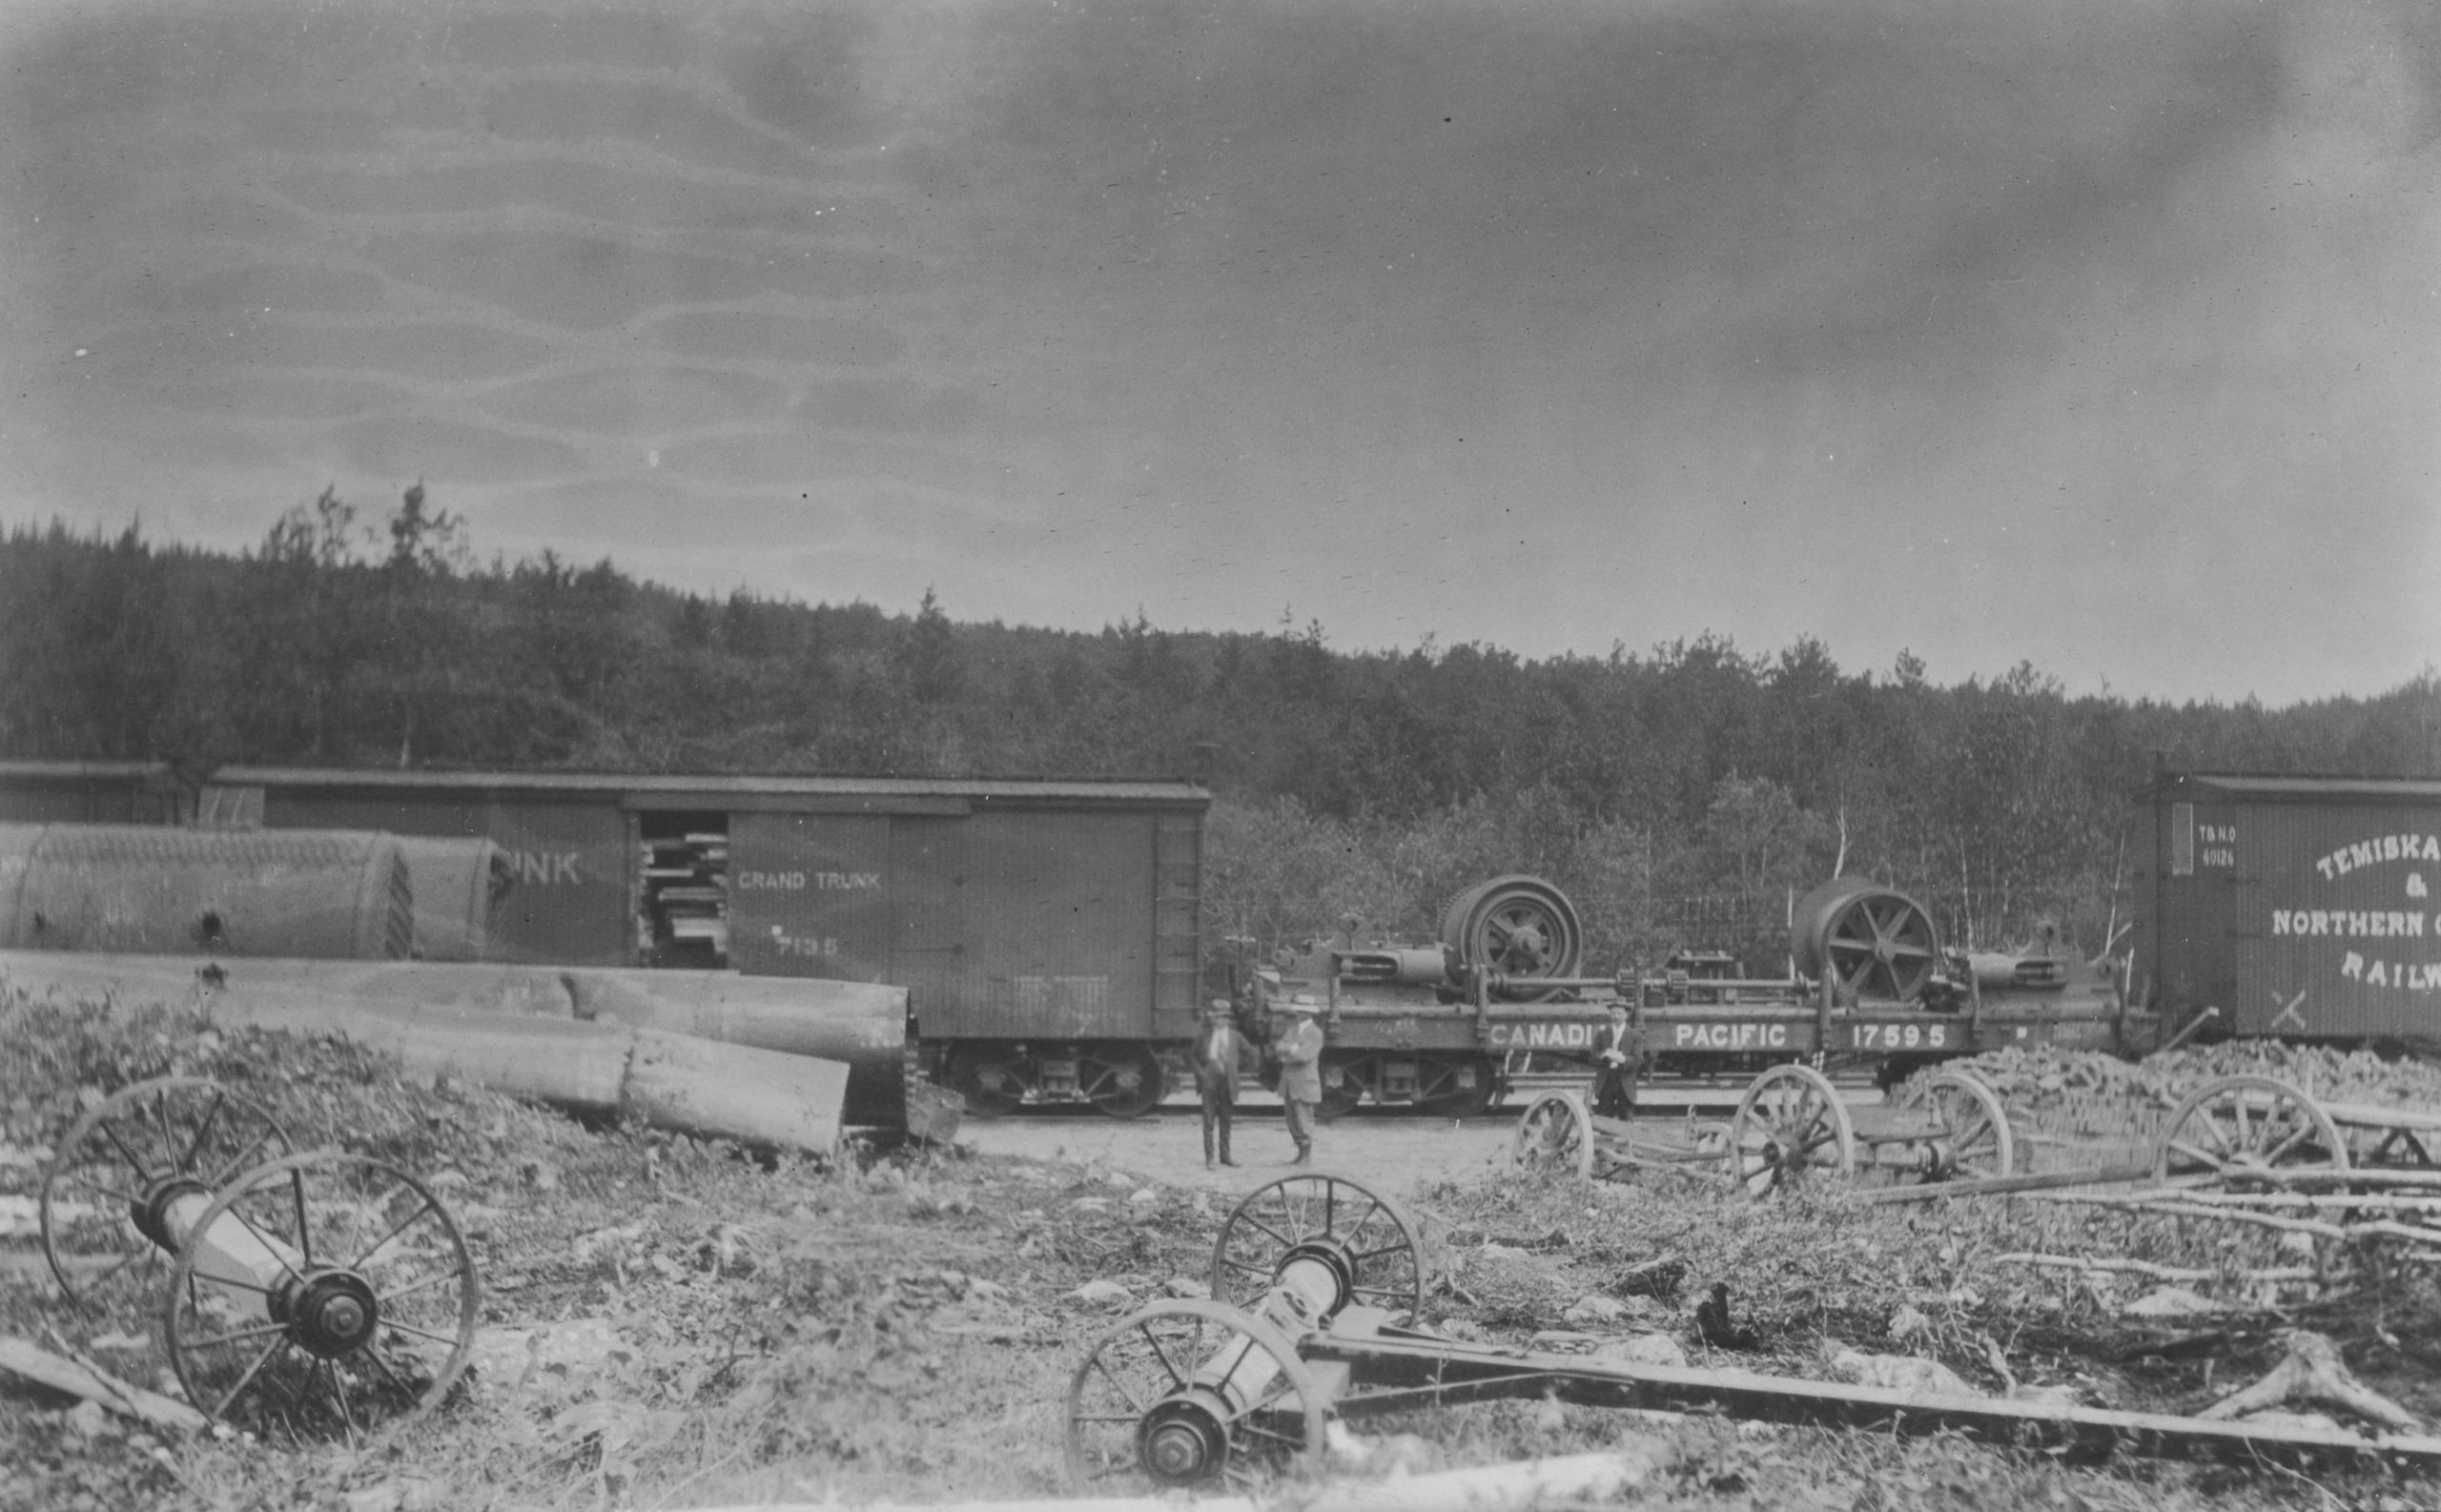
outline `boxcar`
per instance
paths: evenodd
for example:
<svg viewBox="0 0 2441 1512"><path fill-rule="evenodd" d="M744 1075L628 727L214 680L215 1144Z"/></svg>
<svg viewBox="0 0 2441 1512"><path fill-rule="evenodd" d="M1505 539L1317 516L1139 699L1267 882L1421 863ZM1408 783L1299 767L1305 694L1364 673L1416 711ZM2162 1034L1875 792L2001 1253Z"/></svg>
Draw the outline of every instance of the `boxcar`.
<svg viewBox="0 0 2441 1512"><path fill-rule="evenodd" d="M2131 874L2135 891L2131 975L2134 993L2161 1012L2165 1028L2185 1028L2208 1009L2218 1012L2205 1032L2419 1046L2441 1041L2441 780L2164 773L2142 794Z"/></svg>
<svg viewBox="0 0 2441 1512"><path fill-rule="evenodd" d="M498 959L547 964L727 969L749 974L878 981L907 987L923 1067L988 1111L1026 1100L1083 1100L1122 1116L1149 1109L1165 1090L1163 1052L1186 1042L1196 1025L1203 787L1185 782L484 773L230 767L215 773L198 799L204 822L488 838L505 852L512 879L489 953Z"/></svg>
<svg viewBox="0 0 2441 1512"><path fill-rule="evenodd" d="M166 762L126 761L0 761L0 823L179 824L193 811L194 788Z"/></svg>

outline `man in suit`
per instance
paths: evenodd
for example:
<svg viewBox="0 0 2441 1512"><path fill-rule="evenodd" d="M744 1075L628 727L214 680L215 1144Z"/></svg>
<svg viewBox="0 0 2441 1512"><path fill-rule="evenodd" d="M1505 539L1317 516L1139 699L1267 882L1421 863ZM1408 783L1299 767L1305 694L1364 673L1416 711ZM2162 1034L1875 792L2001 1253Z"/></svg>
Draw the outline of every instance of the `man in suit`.
<svg viewBox="0 0 2441 1512"><path fill-rule="evenodd" d="M1274 1041L1274 1054L1281 1068L1278 1091L1284 1104L1287 1127L1297 1151L1289 1165L1311 1164L1311 1146L1322 1093L1319 1061L1325 1040L1319 1023L1320 1004L1308 993L1297 993L1283 1008L1288 1020Z"/></svg>
<svg viewBox="0 0 2441 1512"><path fill-rule="evenodd" d="M1626 1118L1633 1115L1636 1081L1645 1056L1641 1032L1631 1024L1627 1003L1615 1001L1610 1007L1609 1021L1595 1033L1594 1052L1597 1070L1593 1086L1593 1112L1598 1115Z"/></svg>
<svg viewBox="0 0 2441 1512"><path fill-rule="evenodd" d="M1227 998L1210 1002L1192 1053L1192 1068L1200 1102L1203 1145L1207 1169L1220 1165L1236 1166L1231 1154L1231 1123L1240 1071L1240 1041Z"/></svg>

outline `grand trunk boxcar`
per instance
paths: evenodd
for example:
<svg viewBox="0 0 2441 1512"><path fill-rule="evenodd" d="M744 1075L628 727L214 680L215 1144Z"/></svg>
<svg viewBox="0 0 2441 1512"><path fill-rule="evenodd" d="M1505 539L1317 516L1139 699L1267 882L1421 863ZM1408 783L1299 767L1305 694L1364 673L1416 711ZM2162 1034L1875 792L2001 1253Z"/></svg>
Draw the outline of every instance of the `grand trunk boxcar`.
<svg viewBox="0 0 2441 1512"><path fill-rule="evenodd" d="M1163 1092L1162 1052L1185 1043L1195 1029L1203 787L1181 782L402 772L235 766L215 773L198 801L207 822L487 838L500 848L510 883L487 952L495 959L544 964L728 969L750 975L878 981L908 988L926 1069L986 1110L1026 1099L1083 1099L1119 1115L1147 1110Z"/></svg>
<svg viewBox="0 0 2441 1512"><path fill-rule="evenodd" d="M2183 1026L2208 1008L2219 1011L2213 1033L2402 1043L2441 1042L2441 780L2182 774L2161 776L2140 804L2133 974L2139 995L2164 1012L2165 1029Z"/></svg>

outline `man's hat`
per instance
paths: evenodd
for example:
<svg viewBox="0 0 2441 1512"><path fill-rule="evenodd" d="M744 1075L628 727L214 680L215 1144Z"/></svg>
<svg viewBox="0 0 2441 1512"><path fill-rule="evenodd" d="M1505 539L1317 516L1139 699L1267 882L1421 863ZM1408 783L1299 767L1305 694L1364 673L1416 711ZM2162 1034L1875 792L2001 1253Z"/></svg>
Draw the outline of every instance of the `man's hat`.
<svg viewBox="0 0 2441 1512"><path fill-rule="evenodd" d="M1318 1015L1321 1011L1321 1006L1310 993L1297 993L1285 1004L1281 1006L1285 1011L1298 1014Z"/></svg>

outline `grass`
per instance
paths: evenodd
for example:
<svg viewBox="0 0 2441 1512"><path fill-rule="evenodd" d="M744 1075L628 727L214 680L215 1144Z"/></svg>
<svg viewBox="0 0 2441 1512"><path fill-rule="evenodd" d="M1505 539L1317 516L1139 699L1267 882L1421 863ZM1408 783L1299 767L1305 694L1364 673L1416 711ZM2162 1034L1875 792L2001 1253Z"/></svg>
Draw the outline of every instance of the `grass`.
<svg viewBox="0 0 2441 1512"><path fill-rule="evenodd" d="M464 1086L421 1086L339 1042L211 1030L168 1011L0 1000L0 1195L31 1195L45 1147L91 1095L166 1071L214 1074L256 1095L301 1136L383 1157L436 1180L469 1234L485 1284L486 1330L539 1345L496 1359L441 1413L371 1446L214 1435L180 1441L132 1431L35 1390L0 1386L0 1507L648 1508L769 1501L911 1501L1061 1494L1060 1401L1084 1343L1127 1310L1073 1296L1089 1279L1118 1280L1137 1302L1203 1277L1220 1212L1192 1193L1132 1205L1137 1178L1075 1165L867 1150L841 1165L757 1161L731 1148L633 1127L593 1129ZM2029 1203L1865 1208L1824 1195L1754 1204L1689 1187L1505 1181L1434 1187L1415 1195L1446 1258L1426 1291L1426 1319L1520 1340L1585 1295L1625 1289L1631 1269L1664 1254L1684 1261L1682 1287L1648 1307L1694 1361L1816 1376L1838 1346L1933 1355L1979 1386L2063 1383L2098 1404L2189 1411L2260 1370L2273 1355L2269 1321L2236 1327L2200 1350L2178 1330L2134 1328L2078 1277L1994 1264L2008 1251L2122 1255L2232 1274L2282 1258L2275 1241L2157 1218ZM2441 1484L2354 1471L2313 1481L2275 1472L2124 1461L2088 1466L1974 1444L1508 1401L1366 1420L1363 1430L1424 1469L1634 1442L1661 1464L1653 1502L1696 1507L2196 1508L2441 1502ZM2341 1306L2290 1297L2287 1318L2330 1331L2361 1376L2425 1416L2441 1416L2441 1394L2426 1383L2440 1326L2429 1279L2408 1275L2367 1285ZM16 1233L0 1281L0 1332L92 1348L152 1333L150 1315L91 1316L63 1307ZM1762 1347L1751 1357L1708 1349L1693 1334L1691 1306L1717 1279ZM164 1362L155 1344L108 1353L121 1374L149 1384ZM586 1319L607 1350L553 1353ZM1903 1308L1924 1320L1901 1341L1889 1336Z"/></svg>

